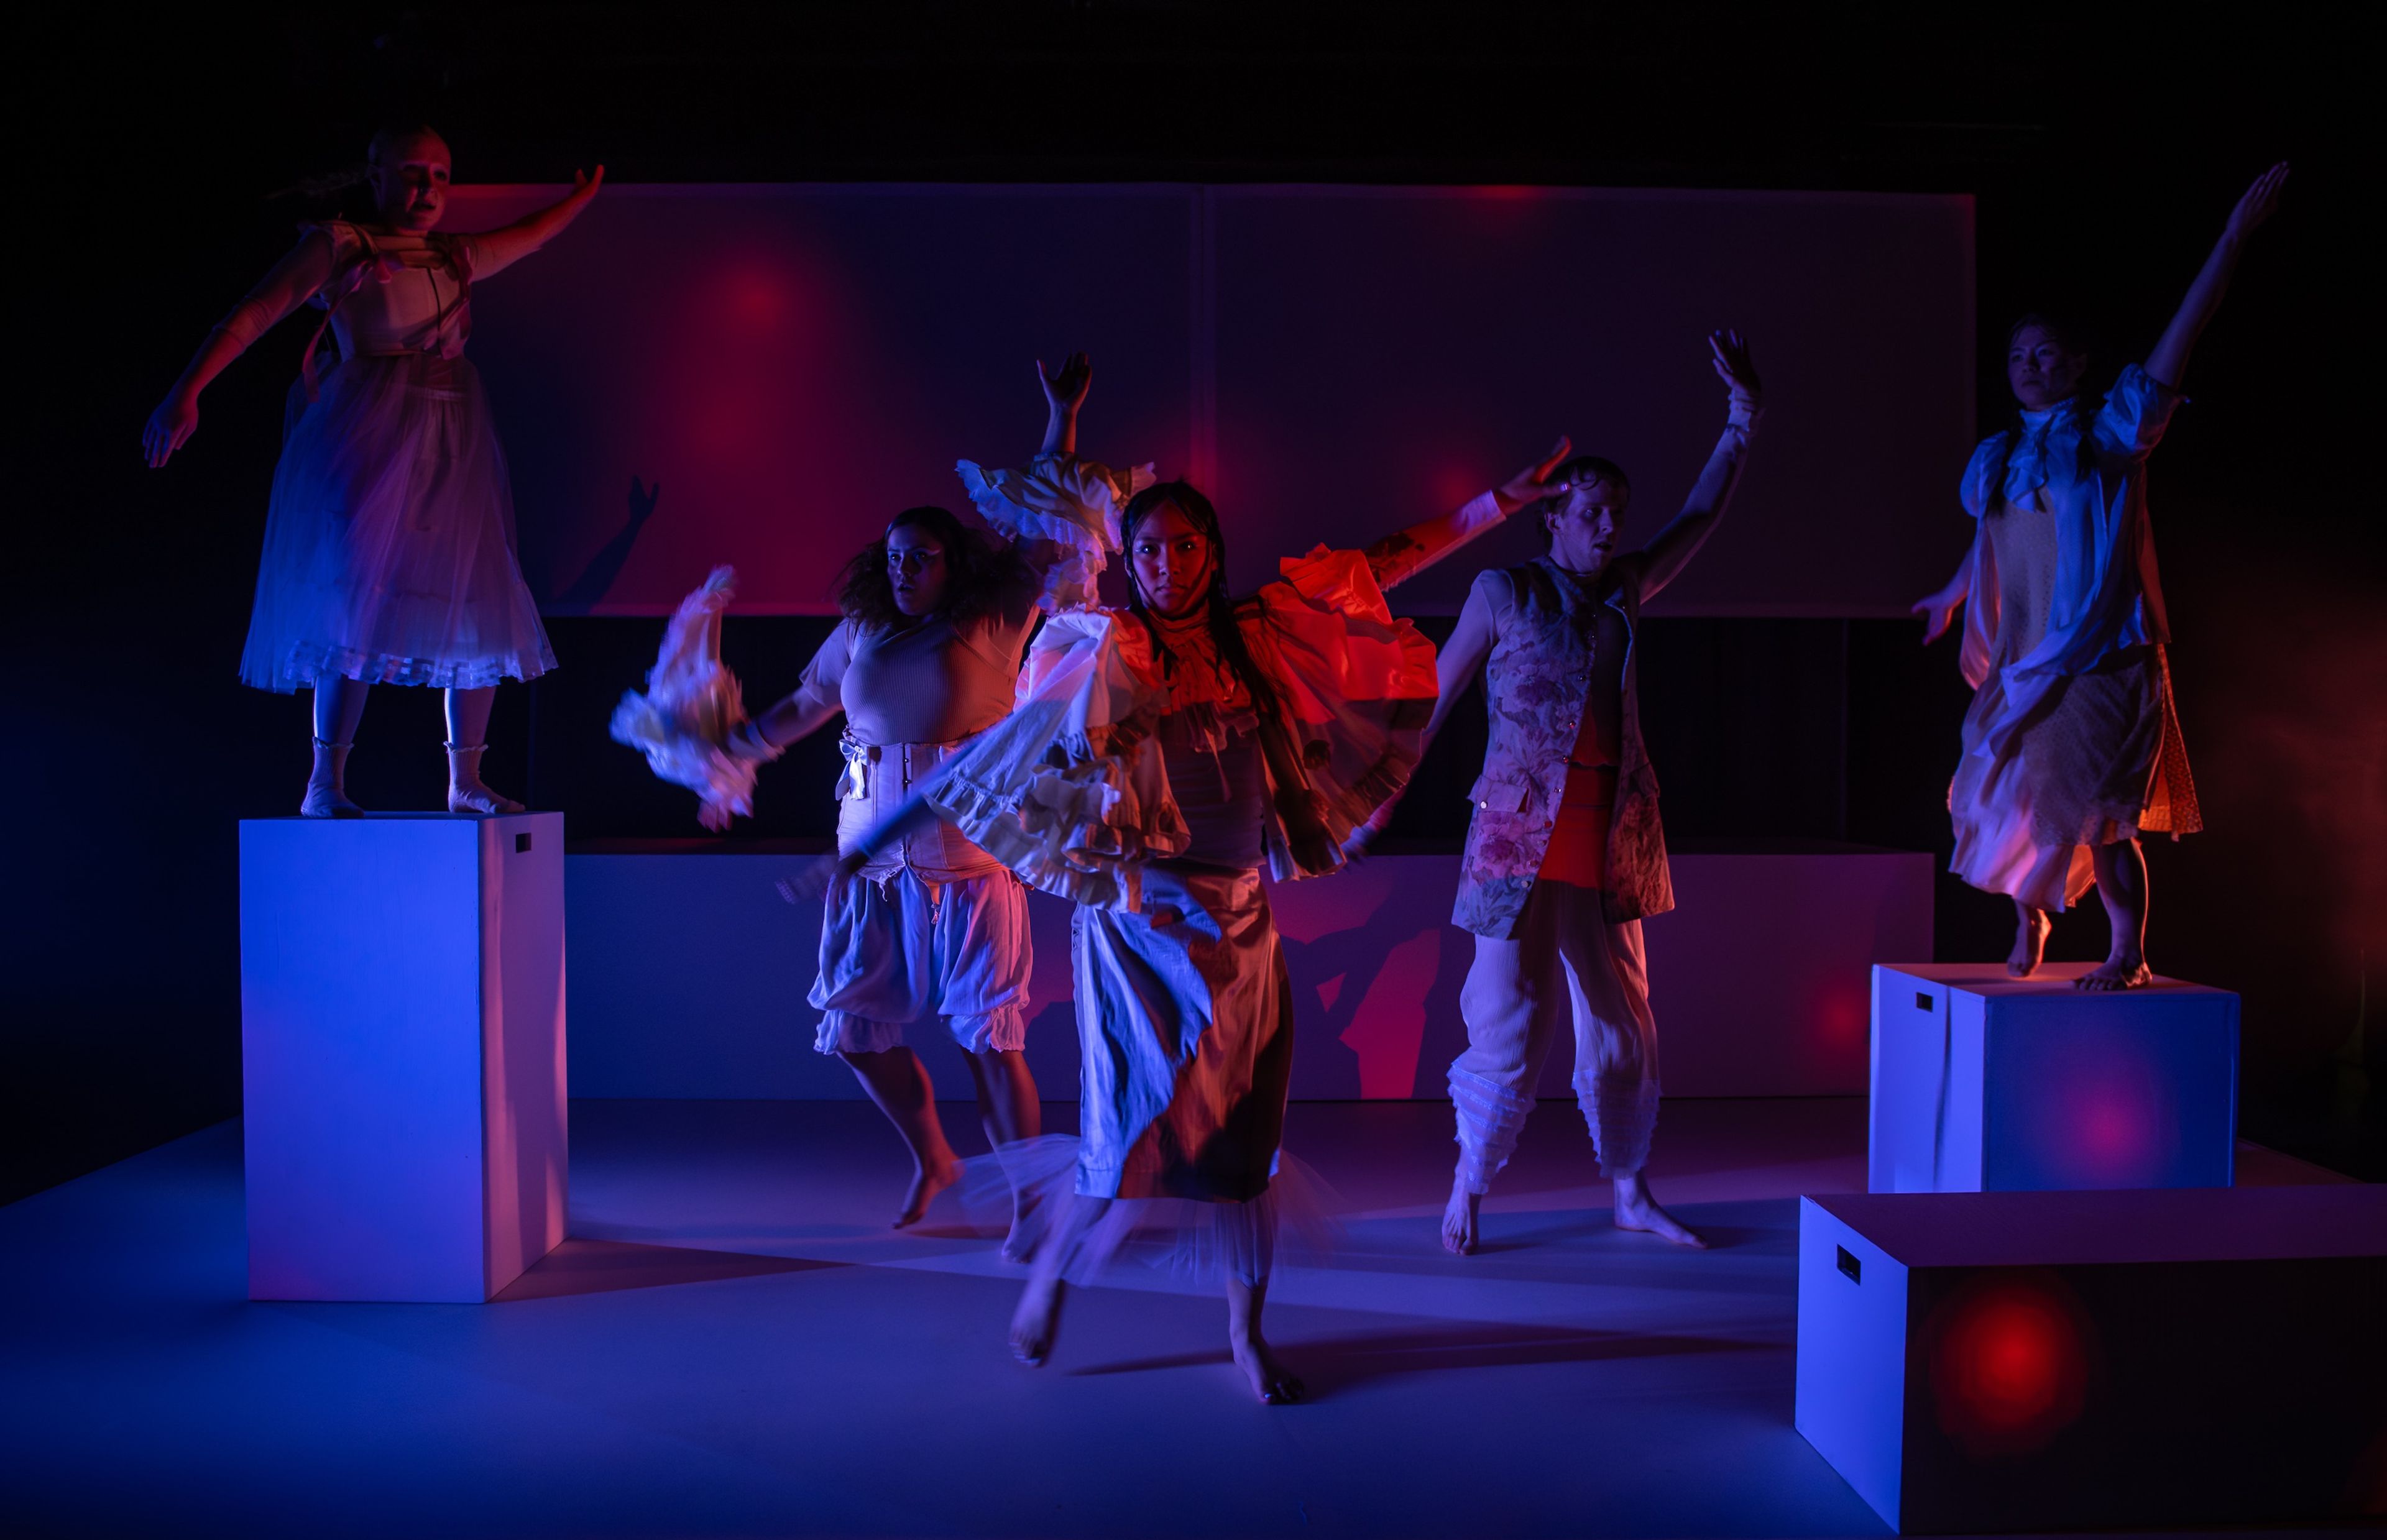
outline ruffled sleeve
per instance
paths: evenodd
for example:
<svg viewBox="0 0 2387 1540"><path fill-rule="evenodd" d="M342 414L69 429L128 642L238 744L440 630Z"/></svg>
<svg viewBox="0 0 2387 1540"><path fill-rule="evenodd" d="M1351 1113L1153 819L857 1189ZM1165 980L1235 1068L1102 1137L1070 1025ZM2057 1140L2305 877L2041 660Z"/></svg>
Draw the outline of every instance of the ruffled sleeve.
<svg viewBox="0 0 2387 1540"><path fill-rule="evenodd" d="M2125 367L2105 398L2092 427L2099 448L2109 454L2134 459L2145 457L2160 442L2174 410L2186 398L2157 381L2137 362Z"/></svg>
<svg viewBox="0 0 2387 1540"><path fill-rule="evenodd" d="M1106 611L1085 609L1056 612L1040 632L1022 667L1014 711L956 755L927 794L929 806L1033 887L1095 908L1140 910L1142 867L1184 851L1190 834L1168 789L1155 727L1164 698L1143 632Z"/></svg>
<svg viewBox="0 0 2387 1540"><path fill-rule="evenodd" d="M1966 512L1977 520L1984 518L1995 503L1997 489L1989 484L2005 461L2006 433L2001 433L1980 442L1969 460L1960 482L1960 499Z"/></svg>
<svg viewBox="0 0 2387 1540"><path fill-rule="evenodd" d="M751 815L757 764L726 750L731 732L747 721L739 681L719 661L719 622L734 593L734 570L725 566L714 569L701 587L686 597L668 624L656 665L648 674L646 692L626 691L613 715L609 732L616 741L642 751L657 776L695 791L700 800L700 821L707 829L726 829L734 814Z"/></svg>
<svg viewBox="0 0 2387 1540"><path fill-rule="evenodd" d="M1042 606L1051 612L1081 608L1094 602L1096 579L1121 545L1120 517L1124 503L1157 478L1150 463L1119 472L1073 455L1039 455L1025 469L987 471L970 461L958 461L956 469L979 513L994 528L1023 545L1022 556L1041 571L1043 586Z"/></svg>
<svg viewBox="0 0 2387 1540"><path fill-rule="evenodd" d="M1280 881L1323 874L1341 865L1340 847L1355 828L1399 793L1415 768L1438 692L1433 646L1408 620L1393 616L1363 552L1321 548L1281 562L1282 580L1260 590L1262 614L1251 638L1284 694L1311 807L1325 826L1327 852L1299 853L1304 843L1271 831L1272 873Z"/></svg>

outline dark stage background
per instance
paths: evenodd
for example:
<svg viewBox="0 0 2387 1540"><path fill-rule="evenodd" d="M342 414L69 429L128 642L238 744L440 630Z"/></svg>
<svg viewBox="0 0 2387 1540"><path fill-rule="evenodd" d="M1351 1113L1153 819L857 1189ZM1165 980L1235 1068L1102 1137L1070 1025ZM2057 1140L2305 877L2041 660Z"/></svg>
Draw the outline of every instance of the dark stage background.
<svg viewBox="0 0 2387 1540"><path fill-rule="evenodd" d="M2387 659L2371 444L2369 85L2351 38L2303 19L2149 32L2154 19L1980 6L1863 24L1562 6L889 4L831 7L560 6L266 8L157 18L47 8L19 34L20 242L10 310L20 340L7 624L9 851L1 1199L34 1190L238 1111L234 820L289 812L306 770L304 703L243 690L234 679L296 337L275 337L208 393L199 436L165 473L140 467L139 426L203 333L286 245L300 208L266 193L350 160L383 118L421 115L445 130L469 182L553 183L599 159L624 182L1482 184L1971 195L1977 213L1977 428L1996 425L2005 321L2027 306L2075 309L2102 324L2117 360L2150 347L2244 183L2273 158L2296 162L2284 213L2260 237L2198 356L2152 482L2185 724L2210 832L2152 847L2156 966L2245 994L2243 1131L2312 1158L2380 1178L2382 1054L2364 1017L2387 926ZM1906 621L1752 615L1730 611L1653 620L1645 666L1671 831L1683 842L1826 837L1946 852L1944 789L1964 699L1950 643L1925 651ZM685 802L600 735L604 710L650 659L660 620L575 615L553 624L562 673L499 696L490 776L570 814L580 837L689 834ZM388 688L368 713L351 786L368 807L432 806L442 786L436 695ZM1792 418L1856 461L1895 456L1895 379L1825 403L1785 401L1758 456ZM824 622L777 615L732 622L726 645L756 696L789 682ZM821 834L822 743L770 772L760 835ZM1939 955L1997 955L2011 926L2006 903L1941 881ZM1416 839L1456 832L1450 783L1471 742L1453 733L1403 813ZM1862 568L1872 553L1847 525L1818 513L1797 556ZM2054 956L2097 954L2103 923L2095 906L2059 924ZM1926 519L1952 522L1958 448ZM938 452L1016 454L1006 442Z"/></svg>

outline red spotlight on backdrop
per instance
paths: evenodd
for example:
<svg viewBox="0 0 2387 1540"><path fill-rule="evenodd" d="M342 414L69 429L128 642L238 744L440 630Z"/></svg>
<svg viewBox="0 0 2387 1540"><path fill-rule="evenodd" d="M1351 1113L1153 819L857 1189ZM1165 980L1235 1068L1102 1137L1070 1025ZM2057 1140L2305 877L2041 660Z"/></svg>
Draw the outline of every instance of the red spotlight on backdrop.
<svg viewBox="0 0 2387 1540"><path fill-rule="evenodd" d="M1987 1275L1946 1302L1932 1321L1931 1382L1940 1426L1976 1458L2036 1452L2079 1418L2086 1405L2089 1376L2087 1334L2080 1312L2068 1289L2052 1271Z"/></svg>

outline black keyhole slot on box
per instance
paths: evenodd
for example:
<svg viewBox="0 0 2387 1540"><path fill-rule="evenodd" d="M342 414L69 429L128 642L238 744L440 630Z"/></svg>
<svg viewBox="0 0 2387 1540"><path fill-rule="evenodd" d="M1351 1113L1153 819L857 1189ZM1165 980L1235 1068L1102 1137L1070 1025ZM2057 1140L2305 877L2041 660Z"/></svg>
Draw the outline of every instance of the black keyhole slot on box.
<svg viewBox="0 0 2387 1540"><path fill-rule="evenodd" d="M516 853L526 853L532 849L533 835L527 831L514 836L514 850Z"/></svg>
<svg viewBox="0 0 2387 1540"><path fill-rule="evenodd" d="M1919 991L1914 996L1915 1005L1918 1010L1929 1012L1935 1008L1933 997L1927 993Z"/></svg>
<svg viewBox="0 0 2387 1540"><path fill-rule="evenodd" d="M1852 1281L1861 1283L1861 1260L1845 1247L1836 1246L1838 1269Z"/></svg>

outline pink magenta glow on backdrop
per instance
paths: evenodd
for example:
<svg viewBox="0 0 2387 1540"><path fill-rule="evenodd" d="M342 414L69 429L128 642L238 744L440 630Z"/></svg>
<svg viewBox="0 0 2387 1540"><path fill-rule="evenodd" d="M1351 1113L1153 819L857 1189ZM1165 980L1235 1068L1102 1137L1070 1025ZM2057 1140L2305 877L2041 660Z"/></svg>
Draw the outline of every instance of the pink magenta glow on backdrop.
<svg viewBox="0 0 2387 1540"><path fill-rule="evenodd" d="M952 461L1016 462L1033 449L1042 419L1031 362L1083 347L1097 363L1086 452L1192 476L1220 504L1240 586L1271 575L1275 558L1315 543L1356 544L1478 492L1565 432L1633 474L1635 538L1677 506L1722 422L1701 335L1725 324L1749 335L1770 387L1770 415L1732 522L1658 610L1673 613L1893 615L1945 576L1969 535L1952 492L1973 436L1972 208L1965 197L1553 189L1141 185L612 185L565 238L477 292L474 354L487 376L512 466L526 574L550 613L661 614L720 561L741 568L743 611L827 613L830 574L902 506L964 503ZM1454 612L1473 567L1531 555L1538 542L1522 524L1398 596L1409 612ZM547 187L457 188L448 227L486 229L553 196ZM663 487L653 519L635 524L626 492L634 474Z"/></svg>

